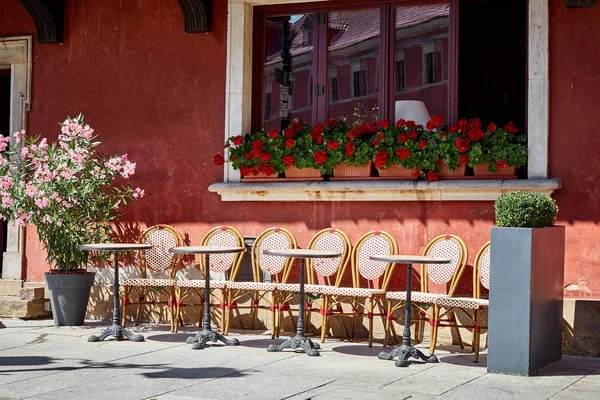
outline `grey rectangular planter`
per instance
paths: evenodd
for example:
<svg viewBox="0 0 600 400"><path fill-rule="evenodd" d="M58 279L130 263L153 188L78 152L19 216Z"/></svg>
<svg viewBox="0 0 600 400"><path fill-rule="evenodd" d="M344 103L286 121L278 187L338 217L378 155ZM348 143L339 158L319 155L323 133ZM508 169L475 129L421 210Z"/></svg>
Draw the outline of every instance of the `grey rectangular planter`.
<svg viewBox="0 0 600 400"><path fill-rule="evenodd" d="M561 359L562 353L562 318L564 275L565 230L563 225L544 228L509 228L493 227L491 231L491 260L489 325L489 345L487 361L488 372L528 376L533 374L546 365Z"/></svg>

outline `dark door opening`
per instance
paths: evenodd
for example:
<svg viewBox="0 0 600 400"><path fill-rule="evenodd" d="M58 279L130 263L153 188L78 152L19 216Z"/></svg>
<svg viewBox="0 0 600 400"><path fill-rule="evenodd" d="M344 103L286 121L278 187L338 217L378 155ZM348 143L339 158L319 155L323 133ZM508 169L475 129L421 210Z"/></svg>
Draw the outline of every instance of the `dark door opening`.
<svg viewBox="0 0 600 400"><path fill-rule="evenodd" d="M458 115L462 118L480 117L486 127L489 122L495 122L499 127L511 120L524 131L526 129L527 93L527 0L495 0L491 1L461 0L459 11L459 82Z"/></svg>
<svg viewBox="0 0 600 400"><path fill-rule="evenodd" d="M0 69L0 135L5 136L10 136L10 117L11 109L10 105L11 93L11 74L9 69ZM0 276L1 276L3 260L3 255L6 250L7 226L7 222L2 222L2 228L0 231L0 244L1 248L0 259Z"/></svg>

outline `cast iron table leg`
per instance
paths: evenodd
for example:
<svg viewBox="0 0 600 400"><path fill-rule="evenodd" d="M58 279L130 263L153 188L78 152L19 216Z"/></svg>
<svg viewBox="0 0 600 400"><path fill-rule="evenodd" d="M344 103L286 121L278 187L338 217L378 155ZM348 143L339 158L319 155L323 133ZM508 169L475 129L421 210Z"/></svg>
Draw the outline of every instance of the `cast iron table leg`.
<svg viewBox="0 0 600 400"><path fill-rule="evenodd" d="M278 352L288 348L294 349L298 348L302 348L307 355L312 356L318 356L320 347L318 343L313 343L311 339L304 336L304 313L305 309L304 286L304 281L305 259L300 259L300 276L299 299L299 311L296 336L285 341L280 345L269 345L266 351L273 352Z"/></svg>
<svg viewBox="0 0 600 400"><path fill-rule="evenodd" d="M383 352L379 353L378 358L388 360L398 357L398 359L395 364L398 367L407 367L409 364L408 359L409 357L418 358L429 363L438 363L438 358L434 355L427 356L417 349L411 346L410 333L411 296L412 284L412 264L408 264L407 291L405 306L405 320L402 340L402 344L394 349L390 352Z"/></svg>
<svg viewBox="0 0 600 400"><path fill-rule="evenodd" d="M118 253L116 250L114 254L115 264L114 271L115 275L113 292L114 304L112 326L105 329L99 336L93 335L88 338L88 342L95 342L103 340L108 337L112 336L119 340L127 339L133 342L144 342L144 337L139 334L134 334L122 326L120 312L119 289Z"/></svg>
<svg viewBox="0 0 600 400"><path fill-rule="evenodd" d="M239 341L236 339L227 339L221 334L212 330L211 326L210 307L210 279L209 258L209 254L206 254L205 271L205 305L203 321L203 330L194 336L191 336L186 339L186 344L192 344L192 349L196 350L199 349L203 349L208 341L215 342L220 341L229 346L235 345L239 345Z"/></svg>

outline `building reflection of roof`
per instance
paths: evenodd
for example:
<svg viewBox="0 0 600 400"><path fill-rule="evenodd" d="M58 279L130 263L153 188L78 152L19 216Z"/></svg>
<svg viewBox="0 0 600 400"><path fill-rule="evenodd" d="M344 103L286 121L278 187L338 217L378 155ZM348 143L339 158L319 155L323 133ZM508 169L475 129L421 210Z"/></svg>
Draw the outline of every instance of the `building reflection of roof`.
<svg viewBox="0 0 600 400"><path fill-rule="evenodd" d="M380 32L380 9L365 9L361 10L335 11L329 14L329 28L335 31L330 38L329 50L334 50L350 46L359 42L378 36ZM395 24L396 29L406 29L439 18L449 18L449 5L412 6L396 7ZM313 50L312 33L313 14L305 14L291 25L292 41L290 51L292 56ZM267 57L267 62L272 62L280 58L279 52Z"/></svg>

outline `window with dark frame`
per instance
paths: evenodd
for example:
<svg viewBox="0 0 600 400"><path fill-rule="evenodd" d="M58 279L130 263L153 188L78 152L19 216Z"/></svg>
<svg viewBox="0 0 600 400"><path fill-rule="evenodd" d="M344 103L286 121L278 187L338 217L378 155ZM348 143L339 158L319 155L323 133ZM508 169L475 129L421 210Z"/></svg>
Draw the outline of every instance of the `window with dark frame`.
<svg viewBox="0 0 600 400"><path fill-rule="evenodd" d="M420 5L408 5L396 2L378 2L367 0L361 5L340 0L328 4L318 3L318 6L304 3L256 7L255 19L267 24L265 30L255 30L258 40L254 50L258 60L265 59L265 63L258 62L259 72L263 77L262 82L269 83L272 68L282 68L279 63L283 54L290 54L292 69L290 77L294 82L290 87L289 100L298 106L292 117L309 124L343 116L351 118L353 109L360 105L369 110L375 110L371 117L394 120L395 102L405 100L421 100L425 102L431 115L439 114L448 119L455 114L455 101L449 101L456 93L450 86L454 84L456 72L452 65L448 65L449 53L456 51L451 25L454 0L443 3L436 2ZM412 65L406 59L398 60L395 52L414 54L422 49L422 43L428 43L427 49L422 58L414 57ZM267 128L264 121L253 119L252 125L258 129ZM267 88L256 79L253 90L264 92ZM390 20L394 22L387 31L381 28ZM314 91L316 87L328 87L328 91ZM328 76L328 71L336 71L335 76ZM357 63L361 66L359 70L352 70ZM269 49L270 55L265 56L265 51L260 49ZM319 29L324 24L329 24L325 29ZM287 40L282 36L289 32ZM383 89L389 87L390 93Z"/></svg>

